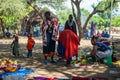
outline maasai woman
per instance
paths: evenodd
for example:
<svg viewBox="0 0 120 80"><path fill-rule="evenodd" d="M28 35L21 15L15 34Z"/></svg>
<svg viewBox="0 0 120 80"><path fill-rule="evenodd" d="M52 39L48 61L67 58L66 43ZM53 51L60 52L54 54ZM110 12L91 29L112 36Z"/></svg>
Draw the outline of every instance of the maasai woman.
<svg viewBox="0 0 120 80"><path fill-rule="evenodd" d="M67 66L69 66L71 62L73 56L77 56L78 54L78 46L80 41L79 40L78 36L72 31L68 29L63 31L60 33L59 39L58 50L59 56L64 57L66 60Z"/></svg>
<svg viewBox="0 0 120 80"><path fill-rule="evenodd" d="M45 62L47 62L47 57L51 57L51 62L54 62L53 57L55 53L55 47L57 38L58 32L57 26L55 25L53 20L50 15L50 12L48 11L46 12L45 13L45 18L46 18L43 22L42 28L42 32L43 46L43 51L45 58Z"/></svg>
<svg viewBox="0 0 120 80"><path fill-rule="evenodd" d="M73 20L73 16L71 15L69 15L69 19L66 21L65 25L65 29L68 29L72 31L76 34L77 34L76 25L74 21Z"/></svg>

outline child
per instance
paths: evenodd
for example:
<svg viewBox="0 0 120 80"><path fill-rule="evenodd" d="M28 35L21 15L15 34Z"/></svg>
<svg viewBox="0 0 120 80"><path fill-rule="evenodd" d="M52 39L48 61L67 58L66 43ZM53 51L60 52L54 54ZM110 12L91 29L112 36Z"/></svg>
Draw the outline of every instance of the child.
<svg viewBox="0 0 120 80"><path fill-rule="evenodd" d="M32 50L34 46L35 42L33 38L32 40L32 34L28 34L28 40L27 45L28 53L27 57L30 58L28 57L32 57Z"/></svg>
<svg viewBox="0 0 120 80"><path fill-rule="evenodd" d="M13 37L15 38L12 43L11 46L11 47L13 50L13 55L15 56L19 56L19 45L18 36Z"/></svg>

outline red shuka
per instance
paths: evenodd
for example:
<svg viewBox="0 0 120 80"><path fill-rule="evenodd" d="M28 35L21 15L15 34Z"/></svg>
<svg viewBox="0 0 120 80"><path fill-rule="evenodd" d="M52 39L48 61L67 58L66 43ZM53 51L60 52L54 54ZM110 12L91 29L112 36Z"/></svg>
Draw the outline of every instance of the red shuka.
<svg viewBox="0 0 120 80"><path fill-rule="evenodd" d="M62 44L65 49L65 56L66 60L67 60L73 56L77 55L78 53L78 46L80 41L78 37L73 31L69 30L65 30L61 32L59 38L59 40Z"/></svg>

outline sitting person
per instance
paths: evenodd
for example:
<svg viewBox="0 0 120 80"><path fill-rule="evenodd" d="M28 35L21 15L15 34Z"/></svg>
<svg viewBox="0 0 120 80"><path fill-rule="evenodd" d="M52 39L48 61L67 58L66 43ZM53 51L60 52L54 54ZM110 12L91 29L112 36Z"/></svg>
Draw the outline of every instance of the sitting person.
<svg viewBox="0 0 120 80"><path fill-rule="evenodd" d="M107 31L103 36L102 34L102 37L109 38L110 36Z"/></svg>
<svg viewBox="0 0 120 80"><path fill-rule="evenodd" d="M97 36L100 38L102 37L102 35L98 30Z"/></svg>
<svg viewBox="0 0 120 80"><path fill-rule="evenodd" d="M91 57L96 61L100 61L106 57L111 56L112 56L112 51L110 47L105 44L101 42L96 41L98 40L98 37L97 36L93 36L91 40L91 44L93 45L93 49L91 53L88 55L82 58L85 59Z"/></svg>
<svg viewBox="0 0 120 80"><path fill-rule="evenodd" d="M9 38L10 38L10 34L11 35L9 31L6 32L6 37Z"/></svg>

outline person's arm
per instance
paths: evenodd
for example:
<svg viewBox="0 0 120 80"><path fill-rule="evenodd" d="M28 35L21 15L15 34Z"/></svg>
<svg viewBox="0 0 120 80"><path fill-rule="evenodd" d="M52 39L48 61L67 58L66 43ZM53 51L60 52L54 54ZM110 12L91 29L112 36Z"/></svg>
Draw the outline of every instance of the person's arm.
<svg viewBox="0 0 120 80"><path fill-rule="evenodd" d="M84 58L88 58L94 56L96 54L98 47L99 46L93 46L93 49L91 53Z"/></svg>
<svg viewBox="0 0 120 80"><path fill-rule="evenodd" d="M66 21L64 29L68 29L68 24L67 26L68 22L67 24L68 21Z"/></svg>
<svg viewBox="0 0 120 80"><path fill-rule="evenodd" d="M13 45L14 41L13 41L10 46L12 49Z"/></svg>
<svg viewBox="0 0 120 80"><path fill-rule="evenodd" d="M33 41L33 43L32 47L34 47L35 43L34 39Z"/></svg>

